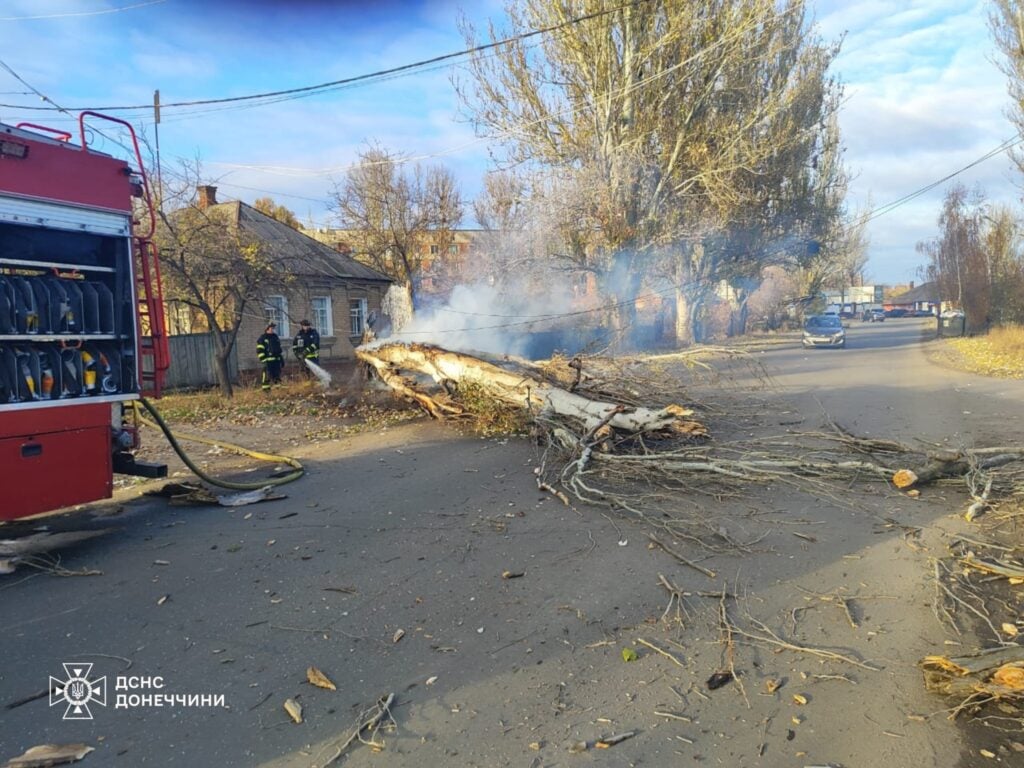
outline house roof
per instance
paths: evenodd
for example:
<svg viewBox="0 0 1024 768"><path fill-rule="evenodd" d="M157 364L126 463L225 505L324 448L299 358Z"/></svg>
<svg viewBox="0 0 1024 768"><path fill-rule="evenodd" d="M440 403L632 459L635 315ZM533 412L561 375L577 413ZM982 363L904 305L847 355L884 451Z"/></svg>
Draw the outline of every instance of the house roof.
<svg viewBox="0 0 1024 768"><path fill-rule="evenodd" d="M934 303L938 302L938 285L934 282L926 282L904 293L889 299L889 302L895 304L908 304L920 302L929 302Z"/></svg>
<svg viewBox="0 0 1024 768"><path fill-rule="evenodd" d="M284 267L293 274L314 277L326 277L381 282L393 282L391 278L353 259L240 201L215 204L212 208L227 210L230 217L242 231L273 248L276 255L282 258Z"/></svg>

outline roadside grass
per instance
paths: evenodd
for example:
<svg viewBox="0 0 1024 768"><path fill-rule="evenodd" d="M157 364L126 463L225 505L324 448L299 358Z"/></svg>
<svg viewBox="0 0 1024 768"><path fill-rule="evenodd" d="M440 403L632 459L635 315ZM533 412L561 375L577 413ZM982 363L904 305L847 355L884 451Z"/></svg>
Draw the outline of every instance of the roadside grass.
<svg viewBox="0 0 1024 768"><path fill-rule="evenodd" d="M266 393L257 388L236 387L234 397L224 399L216 389L165 394L156 404L163 417L170 422L194 424L202 424L220 420L238 424L248 423L253 417L260 418L269 416L308 415L323 408L325 399L321 391L309 382L285 382Z"/></svg>
<svg viewBox="0 0 1024 768"><path fill-rule="evenodd" d="M307 439L331 439L411 420L421 415L417 410L398 407L393 403L375 403L372 397L364 397L362 392L324 391L314 381L285 381L267 393L256 387L236 386L234 397L225 399L216 389L166 394L154 404L170 426L181 425L206 428L226 425L255 427L271 422L286 422L304 429Z"/></svg>
<svg viewBox="0 0 1024 768"><path fill-rule="evenodd" d="M947 361L956 367L973 373L1001 378L1024 379L1024 325L1009 325L994 328L985 336L955 338L945 340L945 347L952 352Z"/></svg>

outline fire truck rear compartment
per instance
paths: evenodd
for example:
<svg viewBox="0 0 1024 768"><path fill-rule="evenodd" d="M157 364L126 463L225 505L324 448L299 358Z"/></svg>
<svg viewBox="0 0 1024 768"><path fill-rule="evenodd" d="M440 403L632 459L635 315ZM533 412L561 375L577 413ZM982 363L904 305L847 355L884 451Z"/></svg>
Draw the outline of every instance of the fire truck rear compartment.
<svg viewBox="0 0 1024 768"><path fill-rule="evenodd" d="M3 501L0 505L0 520L9 520L75 504L109 497L112 493L111 404L97 403L74 408L36 409L4 413L0 430L0 466L3 476L10 479L5 485Z"/></svg>

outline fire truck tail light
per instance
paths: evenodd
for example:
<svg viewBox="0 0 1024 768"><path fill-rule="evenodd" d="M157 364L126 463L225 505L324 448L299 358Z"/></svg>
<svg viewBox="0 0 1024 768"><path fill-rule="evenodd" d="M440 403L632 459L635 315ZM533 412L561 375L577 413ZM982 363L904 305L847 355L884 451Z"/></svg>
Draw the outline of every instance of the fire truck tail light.
<svg viewBox="0 0 1024 768"><path fill-rule="evenodd" d="M21 143L0 139L0 158L25 159L29 151L29 146Z"/></svg>

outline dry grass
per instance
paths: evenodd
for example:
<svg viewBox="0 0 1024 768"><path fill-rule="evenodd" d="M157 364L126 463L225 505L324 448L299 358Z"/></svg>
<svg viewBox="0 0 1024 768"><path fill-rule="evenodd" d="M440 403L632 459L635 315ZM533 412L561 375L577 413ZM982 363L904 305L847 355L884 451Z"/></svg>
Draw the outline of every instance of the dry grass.
<svg viewBox="0 0 1024 768"><path fill-rule="evenodd" d="M332 439L392 425L420 417L419 412L382 395L376 391L347 388L324 392L316 382L287 380L266 393L257 388L238 386L232 399L223 398L216 389L182 393L169 393L154 403L169 425L214 429L220 426L258 426L271 423L303 430L307 439Z"/></svg>
<svg viewBox="0 0 1024 768"><path fill-rule="evenodd" d="M1003 378L1024 379L1024 326L1018 325L997 327L984 336L958 338L946 340L946 345L953 353L950 357L950 362L959 368L978 374Z"/></svg>
<svg viewBox="0 0 1024 768"><path fill-rule="evenodd" d="M311 382L287 382L273 388L269 394L259 389L236 387L234 398L228 399L223 397L214 389L184 393L165 394L156 404L164 418L173 423L203 424L213 420L221 420L232 423L245 423L253 417L311 415L324 410L325 405L330 406L319 387Z"/></svg>

